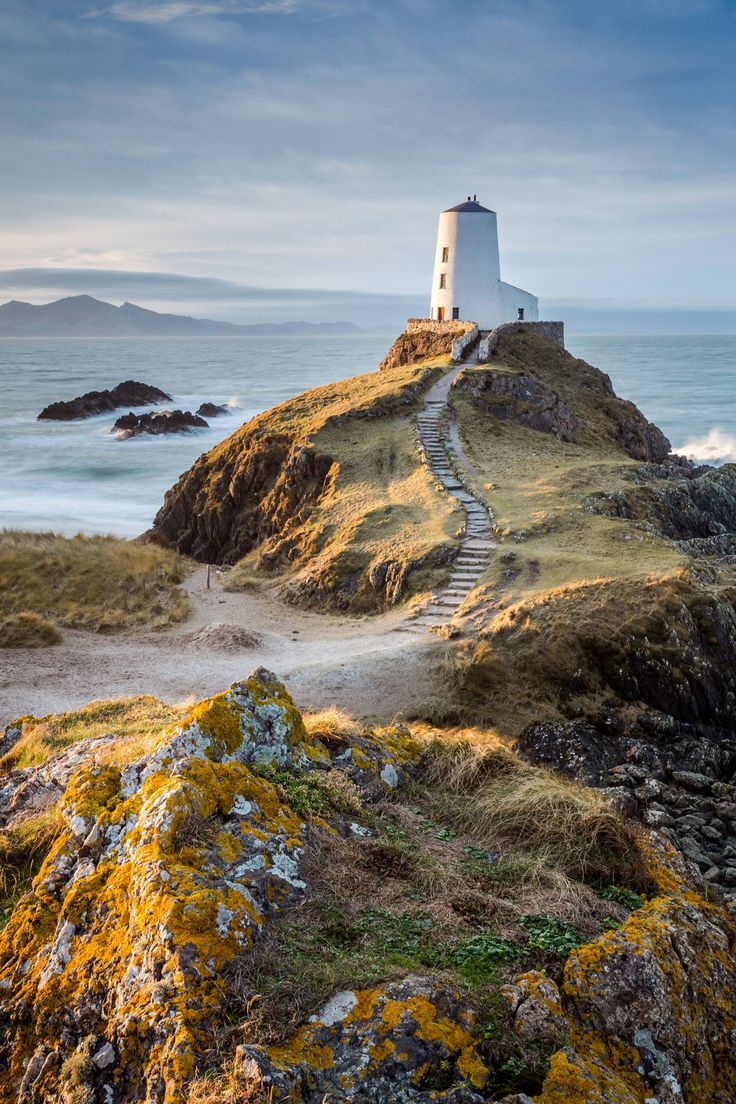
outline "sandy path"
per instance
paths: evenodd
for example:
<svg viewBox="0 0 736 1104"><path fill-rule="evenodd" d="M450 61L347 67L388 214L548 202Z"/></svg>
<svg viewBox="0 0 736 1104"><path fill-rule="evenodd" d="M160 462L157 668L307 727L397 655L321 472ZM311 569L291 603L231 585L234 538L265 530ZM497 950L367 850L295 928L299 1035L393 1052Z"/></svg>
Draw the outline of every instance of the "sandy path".
<svg viewBox="0 0 736 1104"><path fill-rule="evenodd" d="M65 630L62 644L48 649L18 649L0 654L0 727L21 714L41 715L76 708L96 699L146 693L174 702L200 698L222 689L262 664L281 676L301 708L319 708L335 704L360 717L383 720L407 714L439 693L435 659L439 652L437 641L411 638L396 630L406 618L405 611L393 611L377 617L352 618L315 614L284 605L274 593L229 593L221 589L216 571L212 576L212 589L206 590L206 568L197 567L185 584L192 601L192 613L186 623L166 632L108 636ZM230 651L187 639L197 630L222 623L256 632L261 639L257 646Z"/></svg>

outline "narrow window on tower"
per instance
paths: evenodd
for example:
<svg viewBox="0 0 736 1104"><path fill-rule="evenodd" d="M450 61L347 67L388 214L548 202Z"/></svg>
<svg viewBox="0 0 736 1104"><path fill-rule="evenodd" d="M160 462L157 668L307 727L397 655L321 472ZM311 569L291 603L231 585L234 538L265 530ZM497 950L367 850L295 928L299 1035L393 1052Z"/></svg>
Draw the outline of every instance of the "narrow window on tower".
<svg viewBox="0 0 736 1104"><path fill-rule="evenodd" d="M449 262L449 247L443 247L442 252L442 262Z"/></svg>
<svg viewBox="0 0 736 1104"><path fill-rule="evenodd" d="M452 310L452 319L455 320L459 320L460 316L460 312L458 307L453 307Z"/></svg>
<svg viewBox="0 0 736 1104"><path fill-rule="evenodd" d="M445 289L447 285L446 282L446 274L442 273L440 276L439 289Z"/></svg>
<svg viewBox="0 0 736 1104"><path fill-rule="evenodd" d="M524 308L519 306L518 311L518 320L524 320Z"/></svg>

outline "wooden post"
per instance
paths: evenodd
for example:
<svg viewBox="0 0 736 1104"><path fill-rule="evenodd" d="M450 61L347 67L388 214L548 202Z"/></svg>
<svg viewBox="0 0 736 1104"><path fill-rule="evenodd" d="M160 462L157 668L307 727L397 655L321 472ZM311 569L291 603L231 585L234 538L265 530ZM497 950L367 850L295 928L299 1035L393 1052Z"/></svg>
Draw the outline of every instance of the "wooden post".
<svg viewBox="0 0 736 1104"><path fill-rule="evenodd" d="M210 590L211 584L211 566L208 562L207 569L207 579L206 588Z"/></svg>

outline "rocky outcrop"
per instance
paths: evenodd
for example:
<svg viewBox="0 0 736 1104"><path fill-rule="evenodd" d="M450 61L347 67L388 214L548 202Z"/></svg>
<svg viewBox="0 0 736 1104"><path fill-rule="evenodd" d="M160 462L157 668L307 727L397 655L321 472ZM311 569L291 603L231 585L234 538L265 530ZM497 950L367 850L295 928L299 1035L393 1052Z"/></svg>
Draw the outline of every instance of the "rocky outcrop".
<svg viewBox="0 0 736 1104"><path fill-rule="evenodd" d="M481 398L486 385L480 382L486 374L492 382L498 371L507 377L514 374L524 377L526 388L531 386L528 381L533 380L541 389L532 400L538 405L540 419L550 418L553 433L556 419L545 412L561 404L576 421L575 440L582 444L611 444L637 460L659 462L666 458L670 450L669 442L663 433L645 418L635 405L616 396L609 377L605 373L570 354L556 342L538 334L524 331L506 334L500 338L492 351L488 370L478 370L479 381L474 382L475 371L467 373L457 381L458 388L479 389ZM570 437L571 428L569 416L560 408L560 428ZM511 388L510 381L491 385L501 388ZM525 402L522 392L517 401ZM520 413L530 413L523 408Z"/></svg>
<svg viewBox="0 0 736 1104"><path fill-rule="evenodd" d="M538 380L525 374L507 373L500 370L490 371L471 370L462 373L454 385L455 392L469 395L481 410L502 421L509 419L515 423L542 432L552 434L562 441L576 442L577 420L567 404L553 391Z"/></svg>
<svg viewBox="0 0 736 1104"><path fill-rule="evenodd" d="M571 1045L553 1055L542 1095L535 1098L538 1104L631 1104L657 1100L658 1104L731 1104L736 1070L731 1036L736 1018L736 928L726 911L706 902L694 889L675 857L652 841L646 845L665 859L657 874L664 893L634 912L623 926L572 952L565 967L561 1001L571 1036Z"/></svg>
<svg viewBox="0 0 736 1104"><path fill-rule="evenodd" d="M307 736L301 717L281 683L270 673L261 669L223 694L198 704L143 759L123 767L111 764L110 736L76 748L77 770L69 775L70 761L35 779L35 797L31 796L31 777L9 779L13 816L58 798L64 826L26 896L15 907L0 937L0 1097L5 1101L114 1101L118 1104L179 1104L221 1013L223 969L237 957L248 954L268 918L298 901L306 889L299 866L310 828L283 799L263 772L333 772L367 801L384 795L398 784L407 765L417 759L417 750L403 730L360 733L355 743L332 750Z"/></svg>
<svg viewBox="0 0 736 1104"><path fill-rule="evenodd" d="M228 413L228 407L225 405L220 405L210 402L203 402L196 412L197 415L204 418L216 417Z"/></svg>
<svg viewBox="0 0 736 1104"><path fill-rule="evenodd" d="M729 464L717 469L650 466L637 470L631 474L632 487L587 498L585 505L590 512L635 521L648 527L654 532L678 541L678 547L692 554L718 555L733 553L733 536L736 532L736 465Z"/></svg>
<svg viewBox="0 0 736 1104"><path fill-rule="evenodd" d="M111 431L121 439L126 439L144 434L157 435L186 432L193 429L207 428L208 424L205 419L188 411L174 410L172 411L150 412L141 414L129 413L118 418L115 422Z"/></svg>
<svg viewBox="0 0 736 1104"><path fill-rule="evenodd" d="M294 1104L319 1104L328 1099L374 1104L429 1104L430 1100L450 1104L483 1104L482 1089L489 1077L489 1070L479 1054L478 1020L475 1010L457 990L427 978L411 976L383 987L336 993L286 1045L275 1047L240 1046L236 1058L236 1077L251 1089L257 1088Z"/></svg>
<svg viewBox="0 0 736 1104"><path fill-rule="evenodd" d="M425 328L407 330L396 339L379 366L379 371L441 357L450 357L454 340L462 337L470 329L472 324L461 322L456 325L449 323L429 325Z"/></svg>
<svg viewBox="0 0 736 1104"><path fill-rule="evenodd" d="M171 396L156 387L135 381L129 380L118 384L114 389L89 392L72 400L55 402L45 407L39 415L37 419L64 421L88 417L127 406L143 406L171 400Z"/></svg>
<svg viewBox="0 0 736 1104"><path fill-rule="evenodd" d="M305 445L293 445L284 435L265 438L243 436L242 430L209 454L203 455L166 495L163 506L156 516L151 534L158 541L201 560L213 563L232 564L269 538L275 538L265 553L272 563L282 557L290 559L299 527L328 488L333 459Z"/></svg>

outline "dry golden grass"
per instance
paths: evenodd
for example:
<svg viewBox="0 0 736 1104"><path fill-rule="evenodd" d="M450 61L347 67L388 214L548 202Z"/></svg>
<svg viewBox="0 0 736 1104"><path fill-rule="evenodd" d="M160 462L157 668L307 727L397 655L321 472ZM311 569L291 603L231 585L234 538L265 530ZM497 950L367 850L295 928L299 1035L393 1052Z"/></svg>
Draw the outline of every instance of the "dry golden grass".
<svg viewBox="0 0 736 1104"><path fill-rule="evenodd" d="M58 626L104 632L110 632L140 627L159 629L186 618L189 607L188 599L179 586L188 571L186 560L166 550L110 537L64 537L54 534L4 530L0 535L0 609L6 617L27 613L37 615Z"/></svg>
<svg viewBox="0 0 736 1104"><path fill-rule="evenodd" d="M28 888L40 865L63 826L63 820L57 808L32 815L0 832L0 928L4 925L15 903Z"/></svg>
<svg viewBox="0 0 736 1104"><path fill-rule="evenodd" d="M231 1061L227 1068L212 1077L197 1077L189 1083L187 1100L189 1104L276 1104L273 1086L267 1087L252 1082L246 1083L235 1072Z"/></svg>
<svg viewBox="0 0 736 1104"><path fill-rule="evenodd" d="M23 718L23 735L0 761L0 771L37 766L68 746L79 741L108 734L119 736L110 752L123 763L132 761L145 751L149 743L157 738L164 727L175 722L181 714L181 708L164 703L150 695L93 702L78 710L60 714L52 714L42 718Z"/></svg>
<svg viewBox="0 0 736 1104"><path fill-rule="evenodd" d="M37 614L24 611L12 614L0 620L0 648L28 647L33 648L51 646L61 641L61 634L54 624Z"/></svg>
<svg viewBox="0 0 736 1104"><path fill-rule="evenodd" d="M630 882L638 876L635 840L631 827L598 791L526 762L499 741L491 744L470 729L450 739L439 737L429 742L423 776L439 815L447 822L490 846L496 846L518 866L520 876L528 884L541 889L545 886L572 891L572 882L596 883L621 877Z"/></svg>
<svg viewBox="0 0 736 1104"><path fill-rule="evenodd" d="M303 717L305 726L310 736L323 742L329 747L342 744L358 731L359 727L358 723L345 711L335 706L315 712L306 712Z"/></svg>

